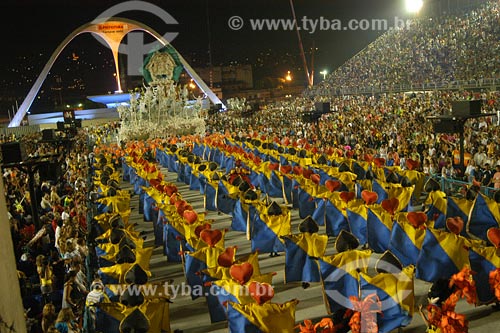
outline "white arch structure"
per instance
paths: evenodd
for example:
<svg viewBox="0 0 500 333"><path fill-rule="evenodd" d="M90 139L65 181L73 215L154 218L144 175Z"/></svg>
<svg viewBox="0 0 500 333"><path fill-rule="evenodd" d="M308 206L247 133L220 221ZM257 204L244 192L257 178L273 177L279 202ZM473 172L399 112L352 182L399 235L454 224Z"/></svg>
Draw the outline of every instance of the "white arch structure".
<svg viewBox="0 0 500 333"><path fill-rule="evenodd" d="M103 19L100 23L95 21L83 25L76 29L61 42L48 61L26 97L7 127L15 127L20 126L22 120L28 111L36 97L51 68L62 51L74 38L83 33L90 33L95 34L102 38L108 46L112 52L116 70L117 91L121 92L121 87L118 61L119 47L122 40L129 32L139 30L148 33L165 46L170 44L165 38L151 28L144 24L136 21L122 18L114 18L110 19ZM191 67L183 57L176 51L184 69L198 86L214 104L223 104L217 96L207 85Z"/></svg>

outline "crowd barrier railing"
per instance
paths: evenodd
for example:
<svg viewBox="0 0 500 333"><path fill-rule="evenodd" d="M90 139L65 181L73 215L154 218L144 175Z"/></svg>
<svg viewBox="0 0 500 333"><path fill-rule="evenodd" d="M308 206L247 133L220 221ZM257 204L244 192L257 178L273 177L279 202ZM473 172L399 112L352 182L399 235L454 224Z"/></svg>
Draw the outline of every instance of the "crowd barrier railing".
<svg viewBox="0 0 500 333"><path fill-rule="evenodd" d="M436 176L435 179L437 179L441 185L441 190L446 193L450 192L453 193L460 193L464 189L465 189L471 185L471 183L463 180L451 178L445 178L441 176ZM492 198L494 194L497 190L493 187L481 186L479 191L490 198Z"/></svg>

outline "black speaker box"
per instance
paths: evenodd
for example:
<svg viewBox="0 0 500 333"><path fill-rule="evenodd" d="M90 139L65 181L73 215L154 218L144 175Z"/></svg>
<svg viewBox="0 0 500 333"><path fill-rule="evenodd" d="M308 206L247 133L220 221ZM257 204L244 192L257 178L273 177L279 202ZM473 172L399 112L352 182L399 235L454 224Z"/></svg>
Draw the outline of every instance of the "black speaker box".
<svg viewBox="0 0 500 333"><path fill-rule="evenodd" d="M434 121L434 132L437 133L447 133L451 134L456 133L460 133L463 129L459 122L456 121L452 119L438 119Z"/></svg>
<svg viewBox="0 0 500 333"><path fill-rule="evenodd" d="M64 131L65 127L65 123L63 122L57 122L57 129L60 131Z"/></svg>
<svg viewBox="0 0 500 333"><path fill-rule="evenodd" d="M45 129L43 130L42 131L42 140L45 141L52 141L56 139L55 134L55 130L53 129Z"/></svg>
<svg viewBox="0 0 500 333"><path fill-rule="evenodd" d="M12 142L8 143L5 143L1 145L2 155L4 164L16 163L20 163L26 159L26 154L25 150L24 145L18 142Z"/></svg>
<svg viewBox="0 0 500 333"><path fill-rule="evenodd" d="M318 121L321 117L323 113L319 112L306 112L301 114L301 119L303 123L310 123Z"/></svg>
<svg viewBox="0 0 500 333"><path fill-rule="evenodd" d="M316 102L315 105L315 111L321 113L326 113L330 112L330 103L328 102Z"/></svg>
<svg viewBox="0 0 500 333"><path fill-rule="evenodd" d="M41 182L42 181L50 181L57 182L60 175L60 167L61 166L56 163L48 163L41 165L38 169L39 174Z"/></svg>
<svg viewBox="0 0 500 333"><path fill-rule="evenodd" d="M463 118L477 115L481 113L481 100L472 100L468 101L453 101L452 104L452 117Z"/></svg>

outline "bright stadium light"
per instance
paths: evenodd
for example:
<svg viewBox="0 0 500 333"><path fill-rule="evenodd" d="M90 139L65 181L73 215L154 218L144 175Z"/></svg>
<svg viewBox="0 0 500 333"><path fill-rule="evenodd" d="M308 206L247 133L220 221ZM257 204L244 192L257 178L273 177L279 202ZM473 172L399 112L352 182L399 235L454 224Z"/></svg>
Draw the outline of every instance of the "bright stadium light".
<svg viewBox="0 0 500 333"><path fill-rule="evenodd" d="M422 9L423 5L423 0L405 0L405 2L406 10L410 13L417 13Z"/></svg>
<svg viewBox="0 0 500 333"><path fill-rule="evenodd" d="M323 75L323 80L327 79L326 78L327 73L328 75L328 71L326 70L324 70L319 73L322 75Z"/></svg>

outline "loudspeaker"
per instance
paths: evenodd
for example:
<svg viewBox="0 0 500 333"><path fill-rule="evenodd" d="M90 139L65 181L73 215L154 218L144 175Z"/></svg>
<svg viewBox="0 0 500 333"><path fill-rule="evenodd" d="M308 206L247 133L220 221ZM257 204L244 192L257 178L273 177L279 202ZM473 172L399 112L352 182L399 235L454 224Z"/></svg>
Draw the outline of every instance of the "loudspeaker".
<svg viewBox="0 0 500 333"><path fill-rule="evenodd" d="M321 113L329 113L330 111L330 103L328 102L316 102L315 105L315 111Z"/></svg>
<svg viewBox="0 0 500 333"><path fill-rule="evenodd" d="M20 163L26 159L26 154L25 150L24 145L18 142L12 142L8 143L5 143L1 145L2 155L4 164L16 163Z"/></svg>
<svg viewBox="0 0 500 333"><path fill-rule="evenodd" d="M460 122L458 122L452 119L438 119L434 121L434 132L437 133L448 133L450 134L459 133L463 130L463 126L461 126Z"/></svg>
<svg viewBox="0 0 500 333"><path fill-rule="evenodd" d="M221 111L222 111L222 103L216 103L218 104L214 104L208 111L208 115L213 115Z"/></svg>
<svg viewBox="0 0 500 333"><path fill-rule="evenodd" d="M481 105L482 101L480 100L471 100L469 101L453 101L452 104L452 116L454 117L463 118L480 114L481 112Z"/></svg>
<svg viewBox="0 0 500 333"><path fill-rule="evenodd" d="M45 129L43 130L42 131L42 140L45 141L52 141L56 139L55 134L55 133L54 129Z"/></svg>
<svg viewBox="0 0 500 333"><path fill-rule="evenodd" d="M60 131L64 131L65 127L65 123L63 122L57 122L57 129Z"/></svg>
<svg viewBox="0 0 500 333"><path fill-rule="evenodd" d="M56 163L46 163L48 164L43 164L39 166L38 170L40 179L40 181L44 181L48 180L50 181L57 182L60 175L60 167L61 166Z"/></svg>
<svg viewBox="0 0 500 333"><path fill-rule="evenodd" d="M321 117L323 113L319 112L306 112L301 114L301 119L303 123L310 123L318 121Z"/></svg>

